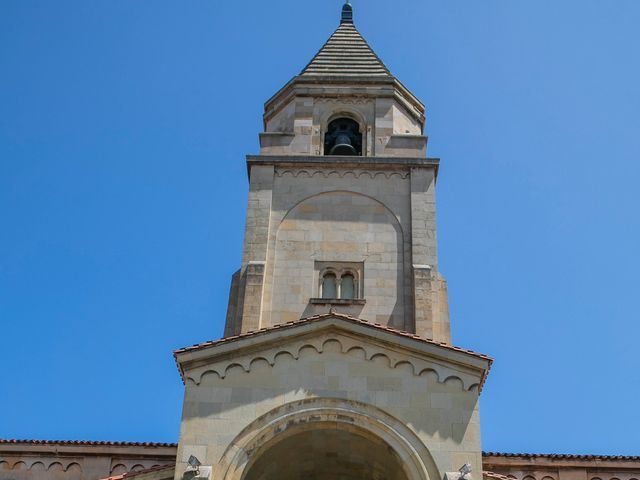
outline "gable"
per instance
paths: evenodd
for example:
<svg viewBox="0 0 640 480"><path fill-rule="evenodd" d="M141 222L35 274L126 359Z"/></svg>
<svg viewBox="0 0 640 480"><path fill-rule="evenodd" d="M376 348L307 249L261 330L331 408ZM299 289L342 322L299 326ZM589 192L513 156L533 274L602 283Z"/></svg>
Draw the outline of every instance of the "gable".
<svg viewBox="0 0 640 480"><path fill-rule="evenodd" d="M397 332L359 320L334 314L322 316L247 335L234 341L224 341L207 346L194 347L176 352L176 358L185 383L199 385L207 375L213 375L219 379L224 379L234 372L250 373L256 365L275 368L279 362L300 360L303 355L316 355L315 361L338 359L346 364L370 364L378 374L391 370L399 370L412 377L432 376L439 382L457 383L465 390L480 390L492 361L487 357ZM296 370L294 362L289 368Z"/></svg>

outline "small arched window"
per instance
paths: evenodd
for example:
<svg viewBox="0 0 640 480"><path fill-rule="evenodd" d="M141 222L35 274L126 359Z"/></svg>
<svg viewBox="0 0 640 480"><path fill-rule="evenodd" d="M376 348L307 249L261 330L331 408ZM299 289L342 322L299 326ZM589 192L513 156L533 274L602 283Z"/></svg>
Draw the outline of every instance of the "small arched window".
<svg viewBox="0 0 640 480"><path fill-rule="evenodd" d="M337 279L335 274L331 273L326 273L323 277L321 287L322 291L322 295L321 295L323 299L333 299L337 298Z"/></svg>
<svg viewBox="0 0 640 480"><path fill-rule="evenodd" d="M325 155L352 156L362 156L362 135L359 124L355 121L349 118L338 118L329 123L325 137L325 142L324 149Z"/></svg>
<svg viewBox="0 0 640 480"><path fill-rule="evenodd" d="M364 305L365 301L363 288L364 262L339 262L315 261L316 280L316 289L317 297L309 299L311 302L317 304L329 304L331 303L349 305L355 304L360 305Z"/></svg>
<svg viewBox="0 0 640 480"><path fill-rule="evenodd" d="M340 295L340 299L347 299L351 300L355 298L355 280L353 275L349 274L346 274L341 277L340 287L341 287Z"/></svg>

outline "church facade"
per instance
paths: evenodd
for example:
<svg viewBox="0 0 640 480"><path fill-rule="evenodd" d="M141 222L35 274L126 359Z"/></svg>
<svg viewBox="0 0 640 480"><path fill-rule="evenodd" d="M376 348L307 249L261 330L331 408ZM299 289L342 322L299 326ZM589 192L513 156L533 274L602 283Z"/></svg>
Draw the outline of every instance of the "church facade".
<svg viewBox="0 0 640 480"><path fill-rule="evenodd" d="M173 352L185 390L179 441L177 445L74 442L0 441L0 479L22 480L46 478L75 480L122 479L294 480L298 478L356 480L486 480L639 480L640 458L482 453L480 435L479 398L493 361L490 357L451 345L446 281L438 271L435 191L440 161L428 157L424 106L386 67L355 28L351 4L342 8L340 26L309 64L266 103L259 155L248 155L249 193L242 263L231 282L224 337Z"/></svg>

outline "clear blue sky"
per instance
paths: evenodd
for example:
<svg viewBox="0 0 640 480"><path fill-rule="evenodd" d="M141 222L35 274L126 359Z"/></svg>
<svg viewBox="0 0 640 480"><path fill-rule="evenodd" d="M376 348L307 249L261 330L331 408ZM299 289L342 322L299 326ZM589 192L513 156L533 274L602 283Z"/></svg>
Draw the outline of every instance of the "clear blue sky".
<svg viewBox="0 0 640 480"><path fill-rule="evenodd" d="M303 67L337 26L341 0L180 0L128 1L46 0L3 0L0 5L0 220L0 438L177 441L183 389L171 355L173 349L221 336L230 276L239 267L247 189L244 154L257 153L263 103ZM497 358L480 403L484 450L618 454L640 454L639 282L640 262L640 2L636 0L404 0L353 0L357 26L388 66L428 107L429 155L443 158L438 187L440 267L449 280L454 342Z"/></svg>

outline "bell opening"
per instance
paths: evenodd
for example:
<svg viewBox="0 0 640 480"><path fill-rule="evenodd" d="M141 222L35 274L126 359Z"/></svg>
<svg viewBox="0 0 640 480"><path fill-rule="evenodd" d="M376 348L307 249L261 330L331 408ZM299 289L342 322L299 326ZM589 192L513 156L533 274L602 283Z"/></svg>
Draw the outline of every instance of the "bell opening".
<svg viewBox="0 0 640 480"><path fill-rule="evenodd" d="M325 155L352 156L362 156L362 136L359 124L355 121L349 118L339 118L329 123L327 131L325 135Z"/></svg>

